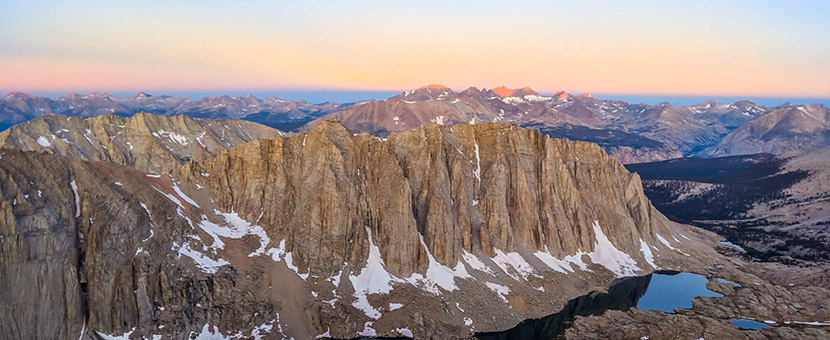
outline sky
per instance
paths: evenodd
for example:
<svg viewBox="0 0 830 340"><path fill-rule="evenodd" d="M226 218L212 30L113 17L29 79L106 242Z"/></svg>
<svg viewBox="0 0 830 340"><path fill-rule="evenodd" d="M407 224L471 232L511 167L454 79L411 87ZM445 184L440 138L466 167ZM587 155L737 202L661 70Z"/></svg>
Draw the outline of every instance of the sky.
<svg viewBox="0 0 830 340"><path fill-rule="evenodd" d="M302 91L388 93L435 83L461 90L472 85L481 88L529 86L543 93L561 90L578 93L640 96L830 98L830 1L496 1L218 1L0 1L0 91L51 93L106 91L123 93L141 91L160 93L253 93Z"/></svg>

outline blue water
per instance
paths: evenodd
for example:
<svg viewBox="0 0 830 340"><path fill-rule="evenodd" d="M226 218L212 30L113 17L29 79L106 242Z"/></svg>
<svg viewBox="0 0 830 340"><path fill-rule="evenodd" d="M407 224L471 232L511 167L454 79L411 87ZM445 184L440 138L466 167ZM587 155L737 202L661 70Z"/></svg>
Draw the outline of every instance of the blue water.
<svg viewBox="0 0 830 340"><path fill-rule="evenodd" d="M737 249L742 252L746 252L746 250L742 247L729 241L721 241L720 244L722 244L733 247Z"/></svg>
<svg viewBox="0 0 830 340"><path fill-rule="evenodd" d="M671 313L678 307L687 308L692 307L692 299L697 296L721 297L718 293L706 289L707 277L697 274L669 271L659 271L649 275L623 278L614 281L609 287L607 293L593 292L570 300L560 312L538 319L526 319L513 328L502 331L475 333L475 337L480 340L493 340L518 339L545 340L559 338L567 328L571 326L576 316L600 315L609 310L626 310L635 306L644 309L660 310Z"/></svg>
<svg viewBox="0 0 830 340"><path fill-rule="evenodd" d="M760 329L772 327L765 323L750 319L739 318L733 318L729 321L734 325L743 329Z"/></svg>
<svg viewBox="0 0 830 340"><path fill-rule="evenodd" d="M708 280L704 275L682 272L677 274L663 274L657 273L653 274L645 294L638 300L637 307L642 309L659 310L666 312L672 313L675 308L691 308L693 299L698 296L711 297L722 297L722 295L706 288Z"/></svg>
<svg viewBox="0 0 830 340"><path fill-rule="evenodd" d="M724 283L731 284L735 287L741 287L743 286L733 281L728 280L721 278L717 278L717 281L721 283Z"/></svg>

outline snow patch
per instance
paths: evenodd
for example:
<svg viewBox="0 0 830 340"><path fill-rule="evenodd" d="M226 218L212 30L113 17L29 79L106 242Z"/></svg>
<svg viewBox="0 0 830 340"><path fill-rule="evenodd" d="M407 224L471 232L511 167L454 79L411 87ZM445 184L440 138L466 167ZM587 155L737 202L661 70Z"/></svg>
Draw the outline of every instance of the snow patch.
<svg viewBox="0 0 830 340"><path fill-rule="evenodd" d="M371 230L367 226L366 228L369 246L369 254L366 265L357 276L350 274L349 279L353 286L355 291L354 295L356 299L352 305L358 309L362 310L367 316L374 319L378 319L382 314L368 302L367 294L388 294L392 289L391 282L400 282L401 280L395 277L386 271L385 266L378 247L373 242Z"/></svg>
<svg viewBox="0 0 830 340"><path fill-rule="evenodd" d="M137 329L134 326L131 330L121 335L110 335L95 331L99 336L105 340L129 340L130 335Z"/></svg>
<svg viewBox="0 0 830 340"><path fill-rule="evenodd" d="M177 133L161 129L156 132L153 132L152 135L157 138L165 136L174 142L185 146L188 145L188 139L184 136Z"/></svg>
<svg viewBox="0 0 830 340"><path fill-rule="evenodd" d="M396 332L400 335L405 337L414 338L412 331L407 328L396 328L395 331Z"/></svg>
<svg viewBox="0 0 830 340"><path fill-rule="evenodd" d="M364 324L364 329L357 334L364 337L373 337L377 336L377 334L376 330L371 327L373 323L372 321L369 321Z"/></svg>
<svg viewBox="0 0 830 340"><path fill-rule="evenodd" d="M601 265L605 267L610 271L614 273L619 277L624 276L633 276L640 270L635 261L627 254L621 251L614 246L603 232L597 220L595 220L592 225L596 237L596 241L593 252L587 254L593 262Z"/></svg>
<svg viewBox="0 0 830 340"><path fill-rule="evenodd" d="M419 234L420 244L426 251L429 263L425 276L419 273L414 273L405 280L415 285L422 284L423 289L436 295L440 295L439 287L450 292L458 289L454 282L455 277L466 278L470 278L465 266L460 262L456 263L455 269L452 269L439 263L430 252L424 241L423 236Z"/></svg>
<svg viewBox="0 0 830 340"><path fill-rule="evenodd" d="M498 294L499 296L504 302L509 304L509 302L506 297L509 293L511 288L490 282L485 282L486 286L491 290Z"/></svg>
<svg viewBox="0 0 830 340"><path fill-rule="evenodd" d="M552 99L552 97L548 97L537 95L525 95L523 98L528 101L534 102L538 102L547 101L551 99Z"/></svg>
<svg viewBox="0 0 830 340"><path fill-rule="evenodd" d="M436 117L431 119L430 121L438 124L439 125L444 125L446 122L446 116L438 116Z"/></svg>
<svg viewBox="0 0 830 340"><path fill-rule="evenodd" d="M518 281L520 278L527 280L529 276L533 275L533 269L519 253L513 252L505 253L499 249L495 249L496 254L492 259L496 264L500 268L508 275ZM512 271L507 268L512 268Z"/></svg>
<svg viewBox="0 0 830 340"><path fill-rule="evenodd" d="M37 143L43 147L45 147L47 148L51 146L51 144L48 139L47 139L43 136L39 136L36 141Z"/></svg>
<svg viewBox="0 0 830 340"><path fill-rule="evenodd" d="M309 273L300 274L298 267L293 264L293 256L291 252L286 252L285 241L283 238L277 248L270 248L265 254L271 256L274 261L279 262L284 259L287 267L292 270L303 280L307 280Z"/></svg>
<svg viewBox="0 0 830 340"><path fill-rule="evenodd" d="M178 185L174 183L172 187L178 196L184 200L188 203L197 208L201 207L193 200L182 192Z"/></svg>
<svg viewBox="0 0 830 340"><path fill-rule="evenodd" d="M495 272L489 267L485 264L476 256L470 253L463 249L462 254L463 260L473 269L490 274L490 275L495 276Z"/></svg>
<svg viewBox="0 0 830 340"><path fill-rule="evenodd" d="M327 331L323 333L316 336L315 335L315 339L328 338L332 338L332 337L330 333L330 329L331 328L327 327Z"/></svg>
<svg viewBox="0 0 830 340"><path fill-rule="evenodd" d="M178 250L178 257L185 256L191 258L194 262L203 272L211 274L216 272L219 268L219 267L230 264L227 260L221 258L214 260L202 253L192 249L186 241Z"/></svg>
<svg viewBox="0 0 830 340"><path fill-rule="evenodd" d="M247 235L254 235L259 237L260 241L260 247L256 250L248 255L250 257L259 256L265 253L266 247L271 241L262 227L257 225L254 225L242 218L236 212L228 213L217 210L214 210L214 215L221 216L226 220L226 226L221 226L208 220L206 216L202 214L202 220L197 224L201 229L212 237L214 241L211 247L215 249L224 249L224 243L220 237L235 239L241 238Z"/></svg>
<svg viewBox="0 0 830 340"><path fill-rule="evenodd" d="M542 262L552 269L558 272L566 274L574 271L572 267L568 261L556 258L552 254L551 255L546 245L545 247L545 251L538 251L532 254L536 257Z"/></svg>
<svg viewBox="0 0 830 340"><path fill-rule="evenodd" d="M659 234L655 234L659 242L660 242L670 249L681 253L682 254L686 256L690 256L691 255L687 254L679 249L672 246L669 241L664 238Z"/></svg>
<svg viewBox="0 0 830 340"><path fill-rule="evenodd" d="M159 189L154 186L152 186L154 189L166 197L177 205L181 208L184 208L184 206L180 200L174 195L166 193L163 191Z"/></svg>
<svg viewBox="0 0 830 340"><path fill-rule="evenodd" d="M659 234L656 234L656 236L659 242L660 242L670 249L673 250L677 250L677 248L673 247L670 243L669 241L664 238Z"/></svg>
<svg viewBox="0 0 830 340"><path fill-rule="evenodd" d="M650 248L646 243L646 242L641 239L640 240L640 251L642 252L645 259L647 263L655 269L659 268L655 265L654 261L654 258Z"/></svg>
<svg viewBox="0 0 830 340"><path fill-rule="evenodd" d="M804 322L800 321L793 321L792 323L805 325L814 326L830 326L830 321L823 321L825 322L815 321Z"/></svg>
<svg viewBox="0 0 830 340"><path fill-rule="evenodd" d="M481 172L480 155L479 150L479 146L476 141L474 145L474 150L476 158L476 170L473 171L473 174L477 180L479 184L480 187L481 185L481 176L480 178Z"/></svg>
<svg viewBox="0 0 830 340"><path fill-rule="evenodd" d="M75 180L73 179L70 184L71 188L72 188L75 202L75 208L76 212L75 217L80 217L81 212L79 196L77 189L77 186Z"/></svg>

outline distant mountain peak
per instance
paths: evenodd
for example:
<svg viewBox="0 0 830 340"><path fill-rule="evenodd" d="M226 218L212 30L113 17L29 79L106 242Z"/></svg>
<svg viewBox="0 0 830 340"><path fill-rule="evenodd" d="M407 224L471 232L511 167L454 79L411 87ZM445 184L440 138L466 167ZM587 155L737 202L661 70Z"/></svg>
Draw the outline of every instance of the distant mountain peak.
<svg viewBox="0 0 830 340"><path fill-rule="evenodd" d="M16 92L11 92L4 96L4 99L23 98L33 98L36 96L27 93L14 91Z"/></svg>
<svg viewBox="0 0 830 340"><path fill-rule="evenodd" d="M449 90L450 88L444 85L438 84L428 84L418 89L430 89L445 90Z"/></svg>
<svg viewBox="0 0 830 340"><path fill-rule="evenodd" d="M500 86L491 90L502 98L509 97L520 97L526 95L538 95L540 94L527 86L518 89L514 89L508 88L504 86Z"/></svg>
<svg viewBox="0 0 830 340"><path fill-rule="evenodd" d="M571 96L568 92L564 91L557 91L551 96L561 100L562 100L570 98Z"/></svg>
<svg viewBox="0 0 830 340"><path fill-rule="evenodd" d="M507 97L511 95L515 92L515 90L508 88L504 86L500 86L493 89L491 90L495 93L501 97Z"/></svg>
<svg viewBox="0 0 830 340"><path fill-rule="evenodd" d="M407 90L396 96L391 97L406 100L427 100L446 96L450 94L454 94L454 91L450 88L446 86L438 84L429 84L413 90Z"/></svg>

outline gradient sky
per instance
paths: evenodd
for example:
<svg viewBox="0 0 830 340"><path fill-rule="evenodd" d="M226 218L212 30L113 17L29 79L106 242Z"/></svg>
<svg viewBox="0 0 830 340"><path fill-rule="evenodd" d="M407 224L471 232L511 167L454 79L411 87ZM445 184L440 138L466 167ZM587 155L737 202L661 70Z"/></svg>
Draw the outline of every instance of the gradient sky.
<svg viewBox="0 0 830 340"><path fill-rule="evenodd" d="M437 82L460 90L467 87L530 86L540 91L566 90L574 92L637 94L803 97L830 97L830 1L497 1L355 1L351 3L331 1L91 1L0 1L0 91L196 91L296 89L403 90Z"/></svg>

